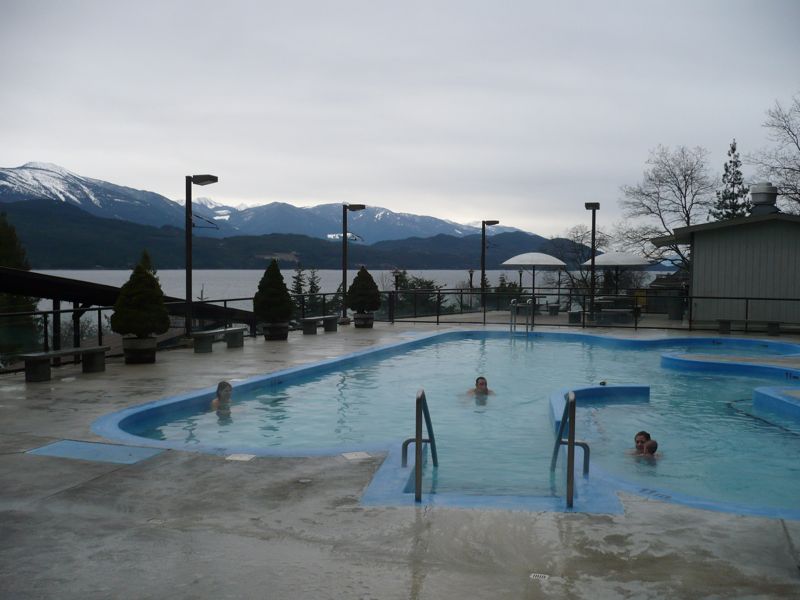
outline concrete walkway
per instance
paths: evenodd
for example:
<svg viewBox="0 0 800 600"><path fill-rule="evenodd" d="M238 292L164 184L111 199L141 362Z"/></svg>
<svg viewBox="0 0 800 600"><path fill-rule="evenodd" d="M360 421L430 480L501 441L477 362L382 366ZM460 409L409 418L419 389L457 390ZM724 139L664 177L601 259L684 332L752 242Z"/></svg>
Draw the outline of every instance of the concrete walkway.
<svg viewBox="0 0 800 600"><path fill-rule="evenodd" d="M800 598L800 523L695 510L623 494L624 515L490 511L444 508L399 508L361 507L358 500L384 456L351 461L342 456L307 458L257 458L247 462L170 450L130 466L25 454L29 450L60 439L102 441L89 430L95 418L115 410L197 388L325 358L431 331L432 327L378 323L373 331L343 328L336 334L304 336L294 331L286 344L247 339L243 349L227 349L220 343L206 356L184 349L161 352L155 365L132 366L111 358L106 373L84 374L74 366L55 368L53 382L26 385L22 374L0 376L0 597L13 599L174 598L496 599L513 598ZM648 331L638 335L652 337L661 333Z"/></svg>

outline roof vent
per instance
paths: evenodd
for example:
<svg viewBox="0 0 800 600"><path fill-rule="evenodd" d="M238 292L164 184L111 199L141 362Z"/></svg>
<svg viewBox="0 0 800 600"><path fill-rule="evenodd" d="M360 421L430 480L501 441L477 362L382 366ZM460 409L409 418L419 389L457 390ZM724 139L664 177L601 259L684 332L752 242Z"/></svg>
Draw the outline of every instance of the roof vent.
<svg viewBox="0 0 800 600"><path fill-rule="evenodd" d="M771 182L754 183L750 188L751 200L752 204L751 215L754 216L772 214L780 212L776 205L776 201L778 193L777 187L773 186Z"/></svg>

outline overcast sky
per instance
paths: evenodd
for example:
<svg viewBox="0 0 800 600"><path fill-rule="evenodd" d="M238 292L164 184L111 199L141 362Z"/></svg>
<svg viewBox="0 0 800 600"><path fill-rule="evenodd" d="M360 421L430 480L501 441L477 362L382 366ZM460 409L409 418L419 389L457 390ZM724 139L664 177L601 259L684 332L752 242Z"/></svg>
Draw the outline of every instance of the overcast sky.
<svg viewBox="0 0 800 600"><path fill-rule="evenodd" d="M599 200L598 225L610 227L619 217L620 186L640 181L650 150L661 144L706 147L713 173L720 173L733 136L743 155L769 144L761 123L776 99L786 106L800 89L800 0L701 0L573 2L501 1L223 1L0 0L0 167L15 167L30 161L53 162L78 174L182 199L186 174L214 173L220 183L196 190L195 195L234 205L280 201L302 206L333 202L353 202L465 222L489 218L549 237L590 219L582 204Z"/></svg>

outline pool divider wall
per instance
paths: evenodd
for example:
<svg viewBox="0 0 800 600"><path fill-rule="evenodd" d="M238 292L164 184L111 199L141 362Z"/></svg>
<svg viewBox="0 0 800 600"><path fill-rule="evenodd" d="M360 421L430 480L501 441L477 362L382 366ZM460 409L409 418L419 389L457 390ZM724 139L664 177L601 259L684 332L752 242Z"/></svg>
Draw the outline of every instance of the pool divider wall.
<svg viewBox="0 0 800 600"><path fill-rule="evenodd" d="M790 381L796 381L800 384L800 370L778 365L755 364L747 362L725 361L719 361L712 359L700 359L672 353L664 353L661 358L661 367L689 371L701 371L728 374L765 376L770 377L780 377Z"/></svg>
<svg viewBox="0 0 800 600"><path fill-rule="evenodd" d="M765 409L800 421L800 389L796 388L770 387L758 387L753 392L753 407L756 409Z"/></svg>

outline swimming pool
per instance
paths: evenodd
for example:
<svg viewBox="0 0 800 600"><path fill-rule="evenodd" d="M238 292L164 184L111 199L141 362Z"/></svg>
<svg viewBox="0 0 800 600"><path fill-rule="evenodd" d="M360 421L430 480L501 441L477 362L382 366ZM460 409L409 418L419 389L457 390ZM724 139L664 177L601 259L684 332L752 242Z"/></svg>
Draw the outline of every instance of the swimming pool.
<svg viewBox="0 0 800 600"><path fill-rule="evenodd" d="M789 369L760 372L758 368L735 365L737 371L726 374L663 368L661 355L730 354L738 356L789 355L800 351L797 346L775 342L705 339L631 341L568 333L539 333L526 337L486 331L450 332L324 363L309 369L296 369L236 384L231 418L221 418L207 409L213 391L206 390L108 416L94 428L98 433L130 442L218 453L245 452L263 455L309 455L396 447L402 439L414 435L414 396L420 387L426 391L439 448L439 469L425 469L425 491L466 497L562 497L564 476L552 477L549 467L554 438L548 398L556 389L609 383L650 385L650 399L631 403L604 402L579 404L577 434L592 447L592 479L632 491L703 506L800 518L796 499L800 497L800 423L795 419L753 407L752 397L755 387L784 384L797 373ZM650 430L660 443L661 460L645 463L628 454L635 431ZM465 394L477 374L485 374L495 394L482 403Z"/></svg>

